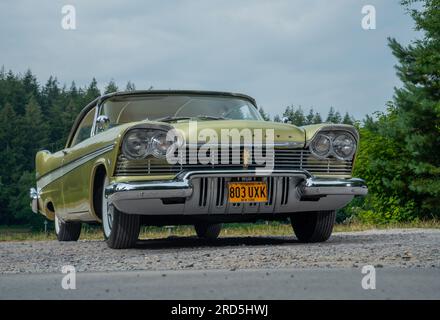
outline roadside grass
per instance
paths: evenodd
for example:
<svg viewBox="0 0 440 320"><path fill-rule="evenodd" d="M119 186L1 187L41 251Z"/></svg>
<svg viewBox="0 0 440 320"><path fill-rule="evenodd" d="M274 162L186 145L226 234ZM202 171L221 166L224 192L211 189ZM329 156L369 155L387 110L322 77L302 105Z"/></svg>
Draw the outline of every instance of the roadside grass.
<svg viewBox="0 0 440 320"><path fill-rule="evenodd" d="M248 236L292 236L293 232L290 224L278 222L270 222L266 223L259 223L251 224L247 223L241 224L225 224L220 236L227 237L232 237L237 236L241 237ZM335 225L334 232L351 232L375 229L415 228L431 228L440 229L440 221L436 220L429 220L425 221L421 221L401 223L394 223L377 225L358 222L343 223ZM0 242L5 241L33 241L56 240L55 234L53 230L53 224L50 223L47 234L43 231L33 231L29 228L21 226L0 226ZM192 226L174 226L170 227L141 227L140 239L151 239L166 238L172 236L186 237L191 236L195 236L195 232ZM80 240L102 240L103 236L100 226L91 226L85 225L82 230Z"/></svg>

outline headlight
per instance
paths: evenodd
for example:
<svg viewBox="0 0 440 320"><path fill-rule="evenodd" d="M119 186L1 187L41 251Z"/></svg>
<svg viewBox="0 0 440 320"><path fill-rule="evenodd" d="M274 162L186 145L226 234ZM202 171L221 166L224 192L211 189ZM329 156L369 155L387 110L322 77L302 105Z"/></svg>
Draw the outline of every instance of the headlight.
<svg viewBox="0 0 440 320"><path fill-rule="evenodd" d="M312 153L318 157L321 158L326 157L328 156L331 149L331 141L330 137L327 136L322 134L318 134L312 142L310 148Z"/></svg>
<svg viewBox="0 0 440 320"><path fill-rule="evenodd" d="M128 132L125 136L122 145L122 151L128 158L133 159L141 159L146 157L150 152L150 146L148 134L148 131L140 129L135 129Z"/></svg>
<svg viewBox="0 0 440 320"><path fill-rule="evenodd" d="M160 158L165 158L167 153L167 152L173 143L172 141L167 141L167 133L165 132L158 132L152 137L151 142L151 152L155 157Z"/></svg>
<svg viewBox="0 0 440 320"><path fill-rule="evenodd" d="M349 134L344 133L339 135L338 135L334 138L333 143L333 150L336 157L342 160L345 160L350 158L353 156L356 149L356 143L353 137Z"/></svg>

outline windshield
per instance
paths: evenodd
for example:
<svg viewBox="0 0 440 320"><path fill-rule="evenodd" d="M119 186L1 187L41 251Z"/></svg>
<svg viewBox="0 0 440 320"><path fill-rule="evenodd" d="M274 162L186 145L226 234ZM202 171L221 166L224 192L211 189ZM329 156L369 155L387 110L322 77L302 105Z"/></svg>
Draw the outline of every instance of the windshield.
<svg viewBox="0 0 440 320"><path fill-rule="evenodd" d="M110 127L125 123L146 120L173 121L177 121L189 119L200 120L219 120L223 119L246 120L261 120L258 111L252 103L244 99L232 97L193 95L149 95L147 96L136 96L114 97L104 102L99 114L108 116L110 120Z"/></svg>

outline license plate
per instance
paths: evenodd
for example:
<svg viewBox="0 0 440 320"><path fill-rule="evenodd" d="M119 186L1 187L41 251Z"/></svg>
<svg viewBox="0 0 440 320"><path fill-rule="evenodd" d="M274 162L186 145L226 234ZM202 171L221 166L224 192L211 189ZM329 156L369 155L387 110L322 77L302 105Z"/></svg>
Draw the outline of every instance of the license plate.
<svg viewBox="0 0 440 320"><path fill-rule="evenodd" d="M228 185L228 196L229 202L233 203L248 202L267 202L267 184L264 182L230 182Z"/></svg>

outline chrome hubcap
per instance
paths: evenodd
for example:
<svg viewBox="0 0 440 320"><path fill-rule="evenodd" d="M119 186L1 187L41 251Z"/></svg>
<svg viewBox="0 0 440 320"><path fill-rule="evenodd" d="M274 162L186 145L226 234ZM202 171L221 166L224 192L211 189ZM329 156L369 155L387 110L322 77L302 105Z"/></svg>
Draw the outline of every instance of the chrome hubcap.
<svg viewBox="0 0 440 320"><path fill-rule="evenodd" d="M58 235L60 231L61 223L60 219L56 216L58 215L55 215L55 222L54 220L55 228L55 233Z"/></svg>
<svg viewBox="0 0 440 320"><path fill-rule="evenodd" d="M104 187L102 193L102 221L103 225L104 233L107 238L110 237L111 233L112 226L113 220L113 211L109 206L108 200L106 196L105 195L105 188L108 184L108 179L106 176L104 183Z"/></svg>

